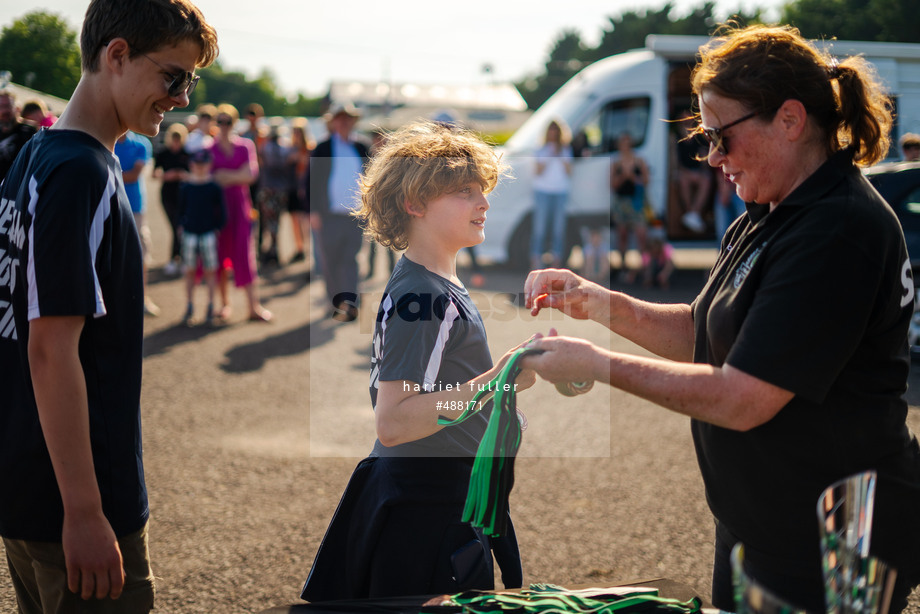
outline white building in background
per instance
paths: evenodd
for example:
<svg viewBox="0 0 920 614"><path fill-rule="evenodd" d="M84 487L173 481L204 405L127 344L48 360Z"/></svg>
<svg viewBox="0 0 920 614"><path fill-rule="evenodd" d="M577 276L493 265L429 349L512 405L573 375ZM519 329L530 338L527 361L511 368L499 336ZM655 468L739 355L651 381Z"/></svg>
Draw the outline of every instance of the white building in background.
<svg viewBox="0 0 920 614"><path fill-rule="evenodd" d="M512 133L531 115L524 100L515 87L509 83L470 85L424 85L412 83L396 83L345 81L335 81L330 84L328 99L335 102L350 101L362 111L361 129L380 127L389 130L421 118L456 122L470 129L492 134Z"/></svg>

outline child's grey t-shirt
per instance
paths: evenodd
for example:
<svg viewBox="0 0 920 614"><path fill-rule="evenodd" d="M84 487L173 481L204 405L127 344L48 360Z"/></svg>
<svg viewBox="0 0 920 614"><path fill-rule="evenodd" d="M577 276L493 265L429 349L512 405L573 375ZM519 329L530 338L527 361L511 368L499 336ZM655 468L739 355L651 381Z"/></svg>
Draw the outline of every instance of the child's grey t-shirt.
<svg viewBox="0 0 920 614"><path fill-rule="evenodd" d="M454 389L457 385L469 387L468 381L491 368L492 362L482 318L466 289L432 272L403 256L394 268L379 307L374 331L371 364L370 393L374 408L380 381L403 381L422 394ZM423 439L387 448L377 441L371 456L399 456L474 457L488 421L492 405L488 401L479 413L459 425L445 428ZM457 418L464 408L451 406L438 407L433 399L432 411L450 418Z"/></svg>

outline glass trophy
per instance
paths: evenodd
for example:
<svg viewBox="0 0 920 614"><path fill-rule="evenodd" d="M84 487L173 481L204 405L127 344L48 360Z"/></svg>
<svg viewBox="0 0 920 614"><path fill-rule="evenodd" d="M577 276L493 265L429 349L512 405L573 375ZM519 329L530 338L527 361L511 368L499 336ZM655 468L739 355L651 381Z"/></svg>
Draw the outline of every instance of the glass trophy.
<svg viewBox="0 0 920 614"><path fill-rule="evenodd" d="M805 609L792 605L774 594L747 574L743 566L744 552L744 545L738 542L734 547L731 554L731 560L736 609L736 614L809 614Z"/></svg>
<svg viewBox="0 0 920 614"><path fill-rule="evenodd" d="M896 571L869 554L876 484L876 472L868 471L841 480L828 487L819 498L817 506L827 609L830 614L883 614L887 612L896 575Z"/></svg>

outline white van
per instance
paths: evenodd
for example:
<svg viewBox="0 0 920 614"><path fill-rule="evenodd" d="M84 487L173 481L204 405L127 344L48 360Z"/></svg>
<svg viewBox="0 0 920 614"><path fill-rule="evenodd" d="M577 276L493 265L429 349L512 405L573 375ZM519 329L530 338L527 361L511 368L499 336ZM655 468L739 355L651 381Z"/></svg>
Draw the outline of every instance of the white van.
<svg viewBox="0 0 920 614"><path fill-rule="evenodd" d="M547 124L556 117L566 122L574 135L581 134L585 140L583 155L574 160L566 237L566 253L580 241L582 227L608 226L610 205L609 168L618 136L626 131L632 136L636 152L648 162L651 175L648 197L670 240L715 242L712 215L714 191L704 217L708 228L702 233L694 233L681 223L683 208L676 187L676 142L686 133L683 125L675 121L691 105L690 74L699 47L710 40L704 37L649 35L644 48L608 57L583 69L553 95L518 130L502 149L503 158L512 168L512 178L503 180L489 198L491 205L484 244L477 247L477 256L521 267L528 266L531 225L533 157L542 144ZM874 64L892 97L898 117L893 136L891 156L897 158L896 140L903 132L920 132L920 44L834 41L829 50L839 56L862 54Z"/></svg>

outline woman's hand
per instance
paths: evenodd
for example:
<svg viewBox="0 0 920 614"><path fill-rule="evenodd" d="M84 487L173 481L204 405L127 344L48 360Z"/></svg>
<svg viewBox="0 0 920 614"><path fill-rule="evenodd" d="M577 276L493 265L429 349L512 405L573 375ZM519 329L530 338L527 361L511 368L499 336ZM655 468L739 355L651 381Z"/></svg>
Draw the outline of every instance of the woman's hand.
<svg viewBox="0 0 920 614"><path fill-rule="evenodd" d="M602 379L596 371L597 365L602 364L605 359L600 348L583 339L556 336L552 334L551 336L535 340L530 347L542 352L526 355L520 363L529 371L535 372L542 378L552 383L590 381Z"/></svg>
<svg viewBox="0 0 920 614"><path fill-rule="evenodd" d="M525 306L531 309L531 315L536 316L544 307L557 309L575 319L596 319L603 314L596 313L601 304L596 301L609 293L604 288L580 277L571 271L563 269L546 269L533 271L528 276L524 284ZM609 307L609 300L601 302L603 306Z"/></svg>

